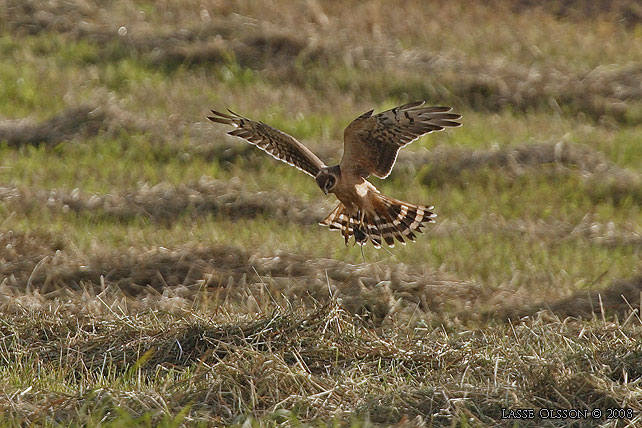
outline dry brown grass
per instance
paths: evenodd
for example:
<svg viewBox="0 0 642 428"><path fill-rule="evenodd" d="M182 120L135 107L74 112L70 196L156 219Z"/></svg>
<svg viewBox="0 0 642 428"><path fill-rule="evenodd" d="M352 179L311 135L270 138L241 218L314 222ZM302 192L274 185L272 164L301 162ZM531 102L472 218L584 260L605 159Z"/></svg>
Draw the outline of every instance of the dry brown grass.
<svg viewBox="0 0 642 428"><path fill-rule="evenodd" d="M113 26L113 16L96 14L96 8L81 2L54 2L26 1L11 6L11 15L4 24L17 31L32 34L48 31L70 34L75 38L87 40L104 48L113 55L144 55L151 64L173 68L183 65L194 65L206 63L226 63L232 59L244 66L255 68L267 64L276 65L284 61L290 62L304 54L311 60L321 58L321 52L311 50L306 40L292 36L292 32L247 30L251 21L239 16L235 18L219 18L207 23L192 24L188 27L177 30L166 25L160 28L142 22L134 23L129 28L127 34L119 34ZM129 23L128 15L121 15L120 18ZM124 50L112 49L114 44L119 45Z"/></svg>
<svg viewBox="0 0 642 428"><path fill-rule="evenodd" d="M233 247L190 247L172 250L161 248L84 256L66 248L64 244L49 236L29 236L4 233L0 235L3 286L10 297L6 302L27 291L34 290L48 298L66 298L71 289L100 294L107 286L128 299L130 307L141 306L137 301L155 300L168 294L176 297L177 309L189 307L197 301L200 293L211 294L220 304L236 306L250 300L255 310L275 300L287 306L289 301L311 304L327 301L329 293L336 295L345 309L378 323L402 318L408 320L439 318L446 312L465 314L470 308L490 301L492 292L469 282L459 281L439 271L429 271L401 264L391 267L368 264L354 265L336 260L314 258L283 252L272 255L264 255Z"/></svg>
<svg viewBox="0 0 642 428"><path fill-rule="evenodd" d="M588 213L579 222L570 222L551 219L543 220L507 219L495 214L480 218L476 221L458 221L451 219L442 219L434 225L430 233L433 236L445 238L454 234L460 234L470 238L483 233L501 233L519 236L528 236L538 240L543 243L548 243L583 242L604 246L608 248L627 247L638 248L642 243L642 236L633 224L616 226L612 221L597 221L594 214Z"/></svg>
<svg viewBox="0 0 642 428"><path fill-rule="evenodd" d="M27 423L60 422L93 413L109 415L116 406L135 416L146 412L154 419L186 409L187 421L207 421L211 423L241 423L249 411L256 417L271 417L284 423L294 409L298 418L312 421L316 418L346 420L346 416L356 414L382 425L411 419L434 426L450 426L452 421L466 420L473 425L512 426L512 421L501 420L501 408L583 408L629 407L638 413L642 408L637 380L642 372L640 366L639 319L632 317L621 323L596 320L588 324L569 319L563 321L544 312L517 325L496 325L482 330L398 326L394 330L374 328L343 311L335 300L305 312L274 306L269 312L237 319L222 311L206 315L186 310L179 319L154 311L132 313L122 301L106 293L94 305L95 297L79 297L67 304L59 301L38 305L36 296L30 309L17 300L11 304L13 316L0 324L5 360L35 370L64 367L65 383L82 385L78 394L12 388L0 394L0 404L11 415ZM94 379L121 375L140 387L133 393L107 387L96 387ZM523 426L560 426L557 421L524 421ZM146 378L165 375L170 382L145 386ZM565 349L563 357L556 351Z"/></svg>
<svg viewBox="0 0 642 428"><path fill-rule="evenodd" d="M581 290L568 297L553 301L538 302L526 307L505 307L496 312L490 312L487 316L516 320L527 316L531 316L542 310L547 310L563 319L567 317L590 319L596 317L617 315L625 318L632 314L635 309L639 313L642 296L642 278L638 277L628 280L617 281L604 290Z"/></svg>
<svg viewBox="0 0 642 428"><path fill-rule="evenodd" d="M503 182L511 182L523 177L547 176L553 179L571 176L578 176L582 191L596 204L607 200L616 205L635 203L642 201L642 176L637 172L620 167L607 160L603 154L586 146L560 142L555 143L533 143L500 149L471 151L462 149L440 148L421 154L414 153L406 158L400 156L399 166L416 171L419 166L426 165L421 174L421 181L428 186L438 186L446 184L456 184L464 187L471 181L477 180L489 171L501 172Z"/></svg>
<svg viewBox="0 0 642 428"><path fill-rule="evenodd" d="M241 306L247 306L260 313L273 303L285 306L315 307L334 296L348 312L378 325L403 322L411 324L420 320L432 320L448 324L493 319L518 319L546 309L561 317L592 317L596 314L625 317L634 310L639 310L642 284L638 279L616 282L605 290L578 291L573 296L532 302L532 297L508 288L492 289L456 279L447 274L404 265L382 266L376 263L355 265L331 259L312 258L285 252L270 255L251 252L235 247L188 247L175 249L157 248L146 250L131 249L124 253L105 252L88 257L65 248L65 243L53 236L4 233L0 235L0 256L4 303L10 305L13 300L27 300L33 291L45 301L52 299L73 299L74 293L83 292L89 296L106 293L120 296L131 310L141 310L156 301L165 310L178 313L199 305L204 297L234 312ZM570 234L581 234L577 226Z"/></svg>
<svg viewBox="0 0 642 428"><path fill-rule="evenodd" d="M321 1L171 0L161 2L73 0L9 0L0 7L0 50L11 59L0 66L5 115L27 119L0 122L0 150L6 157L0 171L0 269L0 427L26 425L145 426L185 424L275 426L330 423L390 426L514 426L514 420L501 420L501 408L558 408L630 407L635 412L629 426L641 424L641 278L633 266L642 244L638 202L642 201L642 175L628 167L641 164L634 148L642 115L642 60L635 2L548 1L441 2L438 6L416 0L394 4L380 0L359 2ZM454 106L468 118L458 135L440 134L401 152L394 175L379 187L406 200L434 200L441 216L422 241L389 253L365 253L363 264L356 249L346 248L313 225L332 208L327 199L291 195L308 187L251 145L224 136L225 130L204 123L207 109L229 106L300 136L324 160L340 158L341 116L421 98ZM534 420L518 426L570 426L574 420ZM624 422L588 419L578 424L617 427ZM452 148L459 140L471 147L499 147L481 150Z"/></svg>
<svg viewBox="0 0 642 428"><path fill-rule="evenodd" d="M39 122L30 118L0 120L0 142L4 142L10 147L19 147L29 145L45 145L54 146L65 141L85 139L99 134L108 136L126 132L140 133L151 131L154 124L141 117L136 117L120 108L112 100L104 99L93 104L84 104L70 107L50 118Z"/></svg>
<svg viewBox="0 0 642 428"><path fill-rule="evenodd" d="M69 140L83 138L105 132L115 133L127 130L137 133L151 132L156 143L155 148L163 152L161 156L186 157L197 157L209 162L216 161L224 165L237 163L240 159L252 161L264 158L264 154L245 142L225 136L222 129L203 129L195 124L170 128L165 122L141 117L117 107L112 101L105 101L98 105L84 105L70 108L50 119L40 123L27 119L0 121L0 141L5 141L11 146L34 144L54 145ZM428 151L400 151L397 162L398 169L410 169L414 172L429 164L430 168L422 177L427 184L440 184L455 180L462 174L485 168L503 169L518 175L524 173L526 168L544 166L574 170L588 176L598 175L633 185L639 181L637 174L610 163L603 154L586 146L561 141L556 143L530 143L507 148L475 151L441 146ZM225 191L222 184L199 182L180 190L164 189L162 185L152 189L145 189L120 197L125 201L140 205L140 210L150 212L150 217L164 217L162 213L150 206L153 198L168 199L184 196L197 201L200 193L221 194L239 191L238 183ZM339 159L342 147L317 144L311 144L314 151L323 159ZM80 195L51 194L51 199L57 200L73 209L82 209L88 202L83 203ZM101 205L120 206L119 201L104 202L102 197L93 196L90 210ZM174 212L183 210L187 203L177 200L178 210L166 205L167 216L172 216ZM192 140L188 146L175 144L185 132L189 132ZM8 195L9 189L5 189L4 194Z"/></svg>
<svg viewBox="0 0 642 428"><path fill-rule="evenodd" d="M509 175L517 177L539 171L556 174L561 176L576 172L586 179L609 187L610 191L601 191L594 189L596 198L603 193L609 193L619 200L630 194L637 194L642 178L636 172L622 168L608 160L604 154L587 146L560 141L542 143L534 142L506 147L486 150L473 150L448 146L437 146L430 150L400 151L395 166L394 175L421 172L422 182L429 186L443 185L447 183L462 183L482 170L491 170L502 171ZM198 134L192 146L179 148L183 154L209 161L217 161L224 167L235 164L242 160L246 167L262 167L265 155L252 146L236 139L224 139L212 143L210 134ZM342 147L338 145L309 144L322 159L340 159Z"/></svg>
<svg viewBox="0 0 642 428"><path fill-rule="evenodd" d="M543 1L523 0L509 2L516 11L523 11L532 8L538 8L548 13L551 13L561 18L568 18L577 20L594 19L614 20L629 26L633 26L642 22L642 9L638 3L630 0L612 0L596 2L589 0L549 0Z"/></svg>
<svg viewBox="0 0 642 428"><path fill-rule="evenodd" d="M262 72L263 77L279 84L286 81L323 92L350 91L379 101L412 93L415 98L433 99L483 110L495 111L505 108L526 112L534 108L557 113L566 113L626 123L640 123L642 92L638 84L642 76L642 69L635 61L578 69L559 63L538 60L534 62L508 61L500 57L474 58L444 49L402 48L395 37L420 38L412 29L394 29L388 33L376 33L382 16L363 17L363 21L374 20L370 28L360 28L346 15L336 18L353 28L354 36L337 33L338 29L313 22L329 20L326 14L309 5L312 21L298 21L291 16L278 16L270 7L264 20L257 22L253 15L229 14L229 5L221 6L220 14L214 14L207 19L197 18L202 8L188 6L183 13L155 25L144 20L131 20L137 9L131 4L123 10L100 13L91 4L30 1L10 6L11 14L4 16L4 25L14 31L33 33L56 31L100 46L102 60L128 56L139 57L153 66L175 67L210 63L219 64L237 63L241 66ZM475 14L492 14L492 9L472 8L462 19L476 20ZM346 67L353 68L359 77L348 83L341 77ZM127 34L119 35L117 21L128 24ZM628 11L637 10L632 2L621 2ZM319 79L310 79L312 68L319 68ZM444 14L457 14L456 6L444 9ZM406 13L425 11L410 4ZM365 44L375 31L377 44ZM193 13L197 19L187 19Z"/></svg>
<svg viewBox="0 0 642 428"><path fill-rule="evenodd" d="M0 121L0 141L6 142L11 147L39 144L55 145L61 142L75 138L91 136L98 134L104 126L106 118L104 112L94 106L85 105L69 109L44 122L38 123L30 119L8 120Z"/></svg>
<svg viewBox="0 0 642 428"><path fill-rule="evenodd" d="M245 191L239 180L221 181L203 177L198 182L174 186L165 182L151 187L145 184L135 191L122 194L84 194L78 189L70 191L52 189L51 191L9 188L0 188L0 200L5 201L8 207L21 213L39 212L45 207L56 213L65 213L72 212L88 216L94 220L108 220L124 222L140 219L145 219L164 224L187 216L200 217L209 215L236 220L242 218L253 218L263 215L270 215L277 219L306 225L318 223L330 206L307 204L289 194L274 192L264 192L252 193Z"/></svg>
<svg viewBox="0 0 642 428"><path fill-rule="evenodd" d="M401 158L401 165L408 163L416 168L422 165L431 166L422 178L426 184L441 184L454 181L464 174L473 174L477 171L486 168L504 170L515 175L531 174L535 168L547 169L562 173L569 171L576 171L588 178L593 176L610 177L616 180L627 181L632 184L640 180L636 173L621 168L606 159L602 153L586 146L562 142L554 143L530 143L500 149L482 150L473 151L457 148L449 148L440 147L421 154L414 153L405 155L407 160Z"/></svg>

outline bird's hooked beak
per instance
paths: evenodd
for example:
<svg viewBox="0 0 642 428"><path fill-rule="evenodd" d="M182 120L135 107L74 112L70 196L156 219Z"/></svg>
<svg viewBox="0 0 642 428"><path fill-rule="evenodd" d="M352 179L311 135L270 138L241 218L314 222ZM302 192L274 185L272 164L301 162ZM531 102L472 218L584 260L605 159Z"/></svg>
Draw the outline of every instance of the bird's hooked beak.
<svg viewBox="0 0 642 428"><path fill-rule="evenodd" d="M318 186L323 192L326 196L328 193L328 191L326 187L326 182L321 174L320 174L315 177L315 180Z"/></svg>

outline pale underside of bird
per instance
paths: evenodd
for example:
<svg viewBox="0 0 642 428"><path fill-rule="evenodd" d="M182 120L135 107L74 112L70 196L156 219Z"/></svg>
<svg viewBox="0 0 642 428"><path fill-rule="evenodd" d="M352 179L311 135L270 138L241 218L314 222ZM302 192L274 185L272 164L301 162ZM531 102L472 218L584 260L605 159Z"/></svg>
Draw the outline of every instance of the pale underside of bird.
<svg viewBox="0 0 642 428"><path fill-rule="evenodd" d="M384 242L391 248L396 240L404 244L406 239L413 241L424 224L434 222L433 206L406 203L383 195L366 179L371 175L385 179L391 172L400 149L423 135L449 127L459 126L460 114L451 113L451 107L435 106L424 106L425 101L418 101L393 108L375 115L372 109L356 118L344 131L344 147L343 156L339 165L327 166L308 148L291 136L262 122L253 121L228 110L229 114L212 110L213 116L207 117L212 121L235 127L227 134L245 139L274 157L291 165L314 177L318 185L325 194L334 193L341 203L319 224L341 232L347 244L352 235L361 246L370 240L377 249Z"/></svg>

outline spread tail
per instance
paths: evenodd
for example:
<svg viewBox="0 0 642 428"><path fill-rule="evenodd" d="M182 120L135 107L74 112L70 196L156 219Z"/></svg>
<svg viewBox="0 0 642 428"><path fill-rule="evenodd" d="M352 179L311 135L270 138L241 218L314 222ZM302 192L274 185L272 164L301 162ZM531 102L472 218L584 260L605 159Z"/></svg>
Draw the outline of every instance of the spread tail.
<svg viewBox="0 0 642 428"><path fill-rule="evenodd" d="M355 242L364 245L369 239L376 248L380 248L383 240L390 247L394 246L395 239L405 245L405 239L416 240L416 232L420 233L425 223L433 223L436 216L431 210L433 206L417 205L404 202L376 193L372 195L372 205L374 209L372 212L360 212L351 216L345 206L341 202L319 225L328 226L332 230L340 230L345 239L346 245L351 235L355 237Z"/></svg>

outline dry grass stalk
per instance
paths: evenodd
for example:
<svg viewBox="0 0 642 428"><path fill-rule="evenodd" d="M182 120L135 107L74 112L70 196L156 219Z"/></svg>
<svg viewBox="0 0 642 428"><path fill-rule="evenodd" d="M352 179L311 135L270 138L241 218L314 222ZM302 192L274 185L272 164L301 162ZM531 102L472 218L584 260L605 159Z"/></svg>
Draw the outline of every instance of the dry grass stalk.
<svg viewBox="0 0 642 428"><path fill-rule="evenodd" d="M0 331L5 348L4 360L25 369L32 367L47 371L61 366L72 394L50 393L38 387L25 391L11 387L0 394L0 405L21 421L63 421L87 416L82 406L100 414L112 414L116 406L135 416L148 412L156 421L167 412L174 415L189 404L188 422L236 423L250 413L259 418L293 411L301 421L336 417L345 421L353 414L379 424L390 424L411 419L439 426L448 425L463 418L475 424L502 424L501 408L581 408L630 407L638 412L642 409L639 382L639 321L626 325L597 319L589 324L542 313L518 325L498 324L479 331L397 325L393 328L375 328L344 312L334 301L302 313L277 306L264 315L234 316L220 312L211 314L188 311L176 318L157 312L132 312L103 295L103 302L116 308L115 312L95 312L90 304L80 313L61 304L18 312L3 321ZM128 393L112 385L118 379L131 385ZM151 379L165 375L166 382L156 383Z"/></svg>

